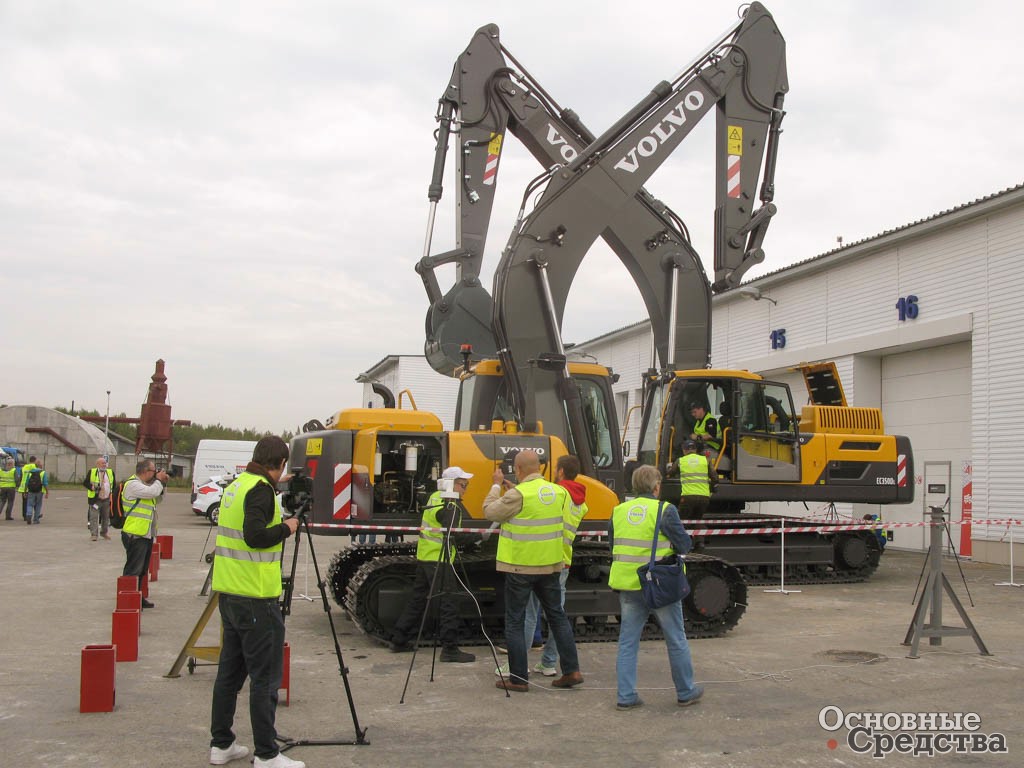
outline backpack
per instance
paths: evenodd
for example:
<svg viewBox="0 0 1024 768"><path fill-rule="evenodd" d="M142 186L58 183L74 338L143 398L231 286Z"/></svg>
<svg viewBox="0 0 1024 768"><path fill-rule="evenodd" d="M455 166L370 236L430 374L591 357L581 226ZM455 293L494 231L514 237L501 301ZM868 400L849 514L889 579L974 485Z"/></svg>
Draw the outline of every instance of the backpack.
<svg viewBox="0 0 1024 768"><path fill-rule="evenodd" d="M112 489L110 500L109 525L116 529L122 529L128 515L140 503L137 498L126 511L123 505L123 491L125 484L129 481L119 481Z"/></svg>
<svg viewBox="0 0 1024 768"><path fill-rule="evenodd" d="M31 470L26 483L26 488L27 492L34 493L42 492L43 488L42 477L42 470Z"/></svg>

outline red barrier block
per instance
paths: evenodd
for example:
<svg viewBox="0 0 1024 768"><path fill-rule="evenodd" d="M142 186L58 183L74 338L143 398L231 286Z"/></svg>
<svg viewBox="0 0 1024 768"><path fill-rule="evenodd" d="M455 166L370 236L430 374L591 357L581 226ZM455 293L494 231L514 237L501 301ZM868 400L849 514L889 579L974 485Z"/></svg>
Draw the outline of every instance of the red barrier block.
<svg viewBox="0 0 1024 768"><path fill-rule="evenodd" d="M149 574L150 580L154 582L158 581L158 575L160 563L160 548L158 544L154 543L149 563Z"/></svg>
<svg viewBox="0 0 1024 768"><path fill-rule="evenodd" d="M81 657L80 700L80 712L84 713L113 711L115 703L115 663L116 649L115 645L88 645L82 648Z"/></svg>
<svg viewBox="0 0 1024 768"><path fill-rule="evenodd" d="M117 579L117 592L126 591L138 590L139 586L137 576L119 576Z"/></svg>
<svg viewBox="0 0 1024 768"><path fill-rule="evenodd" d="M116 661L138 661L138 639L140 631L140 610L115 610L112 615L112 642L116 649Z"/></svg>
<svg viewBox="0 0 1024 768"><path fill-rule="evenodd" d="M281 689L285 690L286 694L285 701L285 706L290 706L290 647L288 642L285 642L283 652L283 667L281 685Z"/></svg>
<svg viewBox="0 0 1024 768"><path fill-rule="evenodd" d="M136 589L118 591L116 609L121 610L137 610L141 611L141 607L142 594Z"/></svg>
<svg viewBox="0 0 1024 768"><path fill-rule="evenodd" d="M173 536L169 535L159 535L156 537L160 547L160 559L172 559L173 553Z"/></svg>
<svg viewBox="0 0 1024 768"><path fill-rule="evenodd" d="M143 598L149 598L149 577L148 572L143 574L141 585L141 592Z"/></svg>

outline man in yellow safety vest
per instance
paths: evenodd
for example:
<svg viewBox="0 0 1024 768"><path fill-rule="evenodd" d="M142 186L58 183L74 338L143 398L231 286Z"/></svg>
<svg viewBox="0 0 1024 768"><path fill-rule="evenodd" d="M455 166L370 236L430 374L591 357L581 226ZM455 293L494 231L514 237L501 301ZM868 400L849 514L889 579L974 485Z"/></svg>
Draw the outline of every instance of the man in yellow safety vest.
<svg viewBox="0 0 1024 768"><path fill-rule="evenodd" d="M122 543L126 553L126 560L122 575L137 577L140 591L150 562L157 525L157 506L162 498L168 476L164 470L157 471L153 460L143 459L136 464L136 473L126 481L121 492L121 502L126 514L121 534ZM143 597L142 604L143 609L155 607L153 603Z"/></svg>
<svg viewBox="0 0 1024 768"><path fill-rule="evenodd" d="M569 496L565 489L544 479L540 472L540 458L534 450L520 450L514 458L514 470L518 483L515 487L505 479L499 466L492 475L493 485L484 502L484 517L501 524L496 568L505 574L505 638L508 651L510 673L507 680L503 674L495 687L520 692L528 691L528 662L524 631L526 606L531 593L538 596L550 630L554 635L563 674L551 683L555 688L570 688L583 682L571 626L562 607L559 578L564 566L563 539Z"/></svg>
<svg viewBox="0 0 1024 768"><path fill-rule="evenodd" d="M442 662L468 663L476 660L474 655L458 648L458 611L453 592L457 583L454 570L455 544L473 534L452 533L450 529L461 527L464 510L461 500L473 476L456 465L443 470L442 483L452 483L452 491L435 491L428 500L423 512L416 553L417 563L412 596L394 626L389 646L393 652L411 651L430 598L438 600Z"/></svg>
<svg viewBox="0 0 1024 768"><path fill-rule="evenodd" d="M306 768L303 762L292 760L278 750L275 722L278 693L282 681L285 629L279 599L282 592L282 557L284 540L297 531L299 518L284 519L275 486L281 479L289 454L289 447L280 437L268 436L258 441L246 469L224 490L219 513L212 586L218 594L222 628L222 643L212 700L210 764L221 765L248 756L248 748L237 743L233 729L236 701L245 681L249 679L249 709L255 752L254 768Z"/></svg>

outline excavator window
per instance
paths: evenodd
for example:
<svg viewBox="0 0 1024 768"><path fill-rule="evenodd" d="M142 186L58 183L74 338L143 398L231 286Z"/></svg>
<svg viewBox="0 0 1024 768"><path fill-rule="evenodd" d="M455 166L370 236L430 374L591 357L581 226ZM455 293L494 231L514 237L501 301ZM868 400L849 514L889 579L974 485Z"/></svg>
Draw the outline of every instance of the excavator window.
<svg viewBox="0 0 1024 768"><path fill-rule="evenodd" d="M590 381L584 378L577 378L588 434L588 440L595 465L598 468L610 466L614 458L612 443L613 430L604 400L604 391L597 382Z"/></svg>
<svg viewBox="0 0 1024 768"><path fill-rule="evenodd" d="M666 387L655 385L649 388L647 399L644 406L641 434L639 438L637 460L638 464L657 466L657 451L659 443L659 434L661 427L662 411Z"/></svg>
<svg viewBox="0 0 1024 768"><path fill-rule="evenodd" d="M461 382L456 412L455 430L485 430L489 428L492 420L515 421L514 412L507 400L505 381L503 377L477 375L465 379Z"/></svg>

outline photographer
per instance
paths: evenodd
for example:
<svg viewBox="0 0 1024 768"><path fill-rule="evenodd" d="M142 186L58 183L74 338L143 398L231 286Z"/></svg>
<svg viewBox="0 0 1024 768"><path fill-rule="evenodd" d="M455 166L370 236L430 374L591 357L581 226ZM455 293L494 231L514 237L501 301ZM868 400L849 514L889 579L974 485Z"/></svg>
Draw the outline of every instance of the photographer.
<svg viewBox="0 0 1024 768"><path fill-rule="evenodd" d="M137 576L141 592L143 580L149 566L157 523L157 506L163 495L168 475L163 470L157 471L153 460L143 459L137 463L136 472L125 484L122 491L122 504L127 513L121 535L122 543L126 552L126 560L122 575ZM142 599L142 608L156 607L150 601Z"/></svg>
<svg viewBox="0 0 1024 768"><path fill-rule="evenodd" d="M433 597L439 600L442 652L439 659L443 662L466 663L475 661L475 656L460 649L458 645L458 613L450 588L454 588L453 567L455 552L454 542L459 541L459 535L450 533L447 529L461 527L464 510L461 500L473 475L453 465L442 472L442 481L451 481L458 498L445 499L440 490L431 495L423 512L417 550L417 566L412 596L394 627L389 646L393 652L404 652L413 649L411 639L420 624L428 603L432 584L436 587ZM443 557L445 546L449 547L447 557ZM463 541L474 534L462 534Z"/></svg>
<svg viewBox="0 0 1024 768"><path fill-rule="evenodd" d="M288 758L278 750L275 716L282 675L285 626L278 599L281 594L283 541L298 530L299 518L284 519L274 488L281 479L289 453L288 445L279 437L267 436L256 443L251 463L226 489L221 502L212 587L219 595L219 608L222 621L222 646L212 700L210 764L221 765L246 757L250 750L236 742L233 727L238 694L248 677L250 681L249 708L255 753L254 768L305 768L305 763Z"/></svg>

